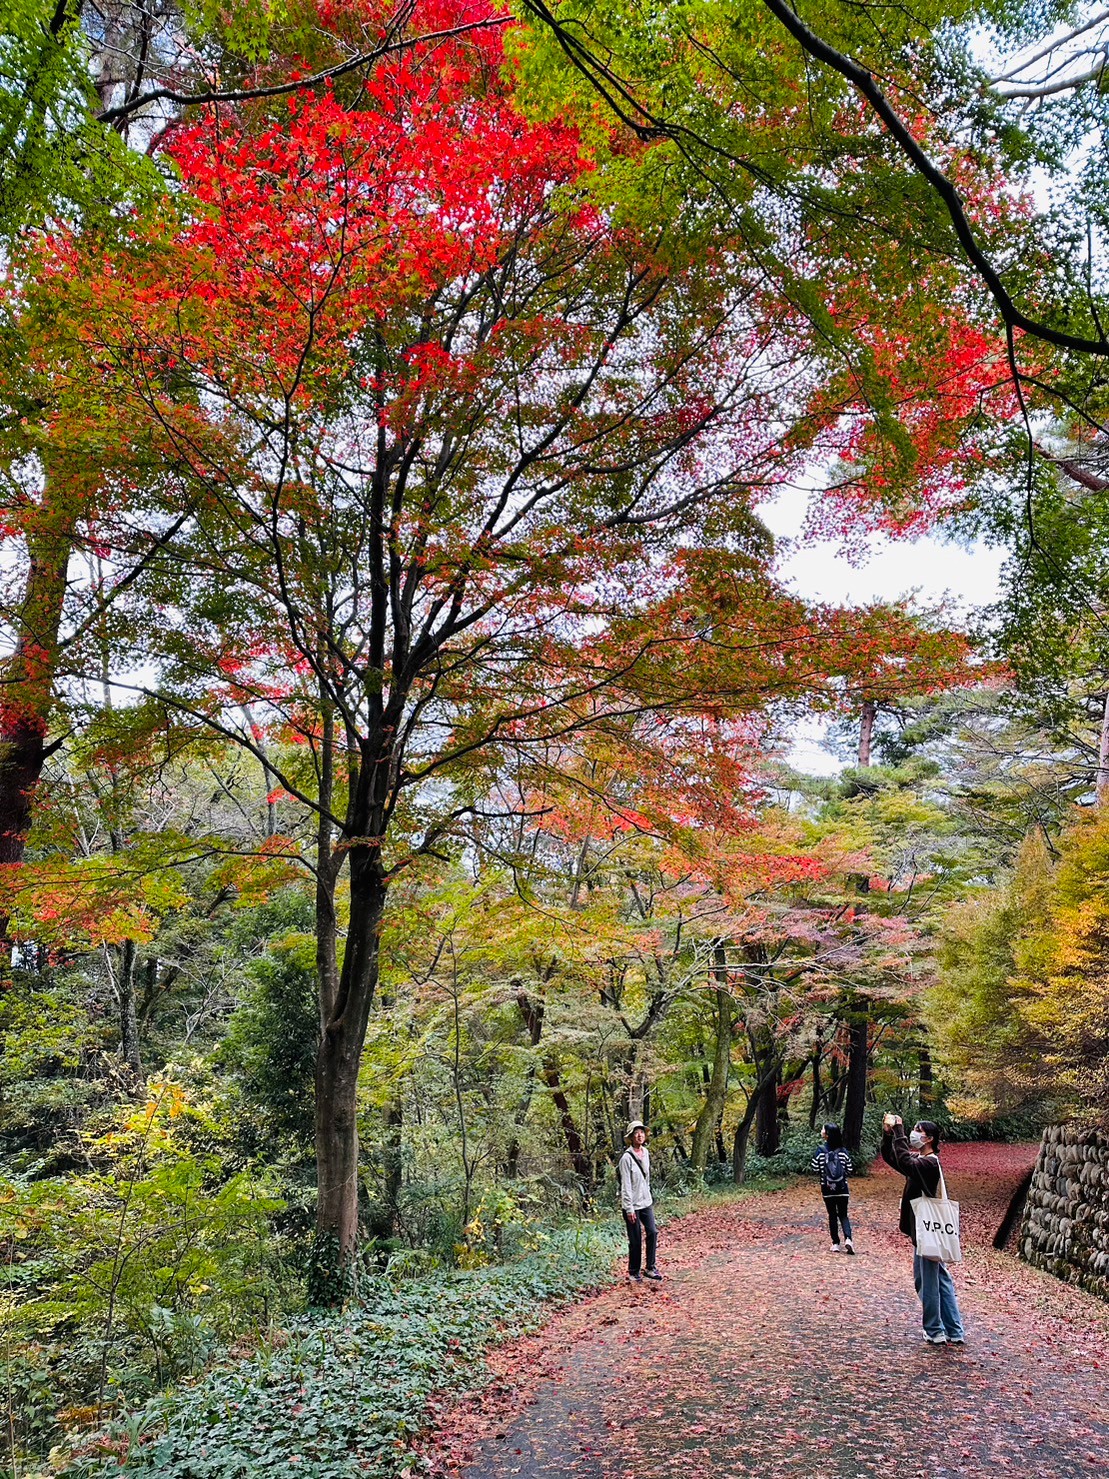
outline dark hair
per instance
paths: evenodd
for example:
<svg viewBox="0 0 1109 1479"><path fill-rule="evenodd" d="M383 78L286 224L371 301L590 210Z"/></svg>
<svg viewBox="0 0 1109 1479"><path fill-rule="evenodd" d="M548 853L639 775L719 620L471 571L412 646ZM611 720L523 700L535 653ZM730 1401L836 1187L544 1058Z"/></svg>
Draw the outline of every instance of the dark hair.
<svg viewBox="0 0 1109 1479"><path fill-rule="evenodd" d="M931 1141L933 1153L938 1153L941 1136L941 1129L935 1122L924 1120L919 1120L916 1125Z"/></svg>
<svg viewBox="0 0 1109 1479"><path fill-rule="evenodd" d="M832 1123L826 1123L823 1127L825 1133L827 1145L829 1149L838 1149L843 1147L843 1137L841 1129L838 1124Z"/></svg>

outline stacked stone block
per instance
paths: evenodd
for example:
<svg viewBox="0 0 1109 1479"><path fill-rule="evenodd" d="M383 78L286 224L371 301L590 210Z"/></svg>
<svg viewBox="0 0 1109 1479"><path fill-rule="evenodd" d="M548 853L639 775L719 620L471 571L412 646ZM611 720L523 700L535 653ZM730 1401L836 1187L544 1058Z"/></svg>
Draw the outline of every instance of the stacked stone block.
<svg viewBox="0 0 1109 1479"><path fill-rule="evenodd" d="M1070 1125L1050 1125L1045 1131L1027 1198L1020 1234L1020 1254L1026 1261L1103 1298L1109 1298L1109 1140L1101 1132Z"/></svg>

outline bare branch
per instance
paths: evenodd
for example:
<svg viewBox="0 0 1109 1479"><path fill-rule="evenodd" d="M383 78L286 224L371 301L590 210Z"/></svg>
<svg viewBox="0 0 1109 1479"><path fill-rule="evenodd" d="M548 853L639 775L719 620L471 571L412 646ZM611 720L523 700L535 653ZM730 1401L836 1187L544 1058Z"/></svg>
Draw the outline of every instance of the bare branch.
<svg viewBox="0 0 1109 1479"><path fill-rule="evenodd" d="M1015 305L998 272L978 242L958 190L917 141L868 68L841 53L813 31L784 0L762 0L765 5L810 55L841 74L869 103L902 153L944 203L965 256L984 282L1010 331L1017 330L1058 347L1109 358L1109 341L1104 336L1096 339L1070 334L1030 318Z"/></svg>
<svg viewBox="0 0 1109 1479"><path fill-rule="evenodd" d="M192 94L167 87L156 88L96 115L99 123L114 124L154 102L165 101L184 107L241 102L281 96L322 86L360 69L370 67L385 56L459 37L475 31L505 26L512 22L512 16L502 16L469 23L392 42L306 77L262 87L233 89L222 91L211 89Z"/></svg>
<svg viewBox="0 0 1109 1479"><path fill-rule="evenodd" d="M992 89L1001 98L1007 100L1036 100L1078 89L1091 81L1099 81L1104 73L1109 59L1109 45L1090 53L1096 60L1083 71L1050 81L1044 81L1032 83L994 84Z"/></svg>

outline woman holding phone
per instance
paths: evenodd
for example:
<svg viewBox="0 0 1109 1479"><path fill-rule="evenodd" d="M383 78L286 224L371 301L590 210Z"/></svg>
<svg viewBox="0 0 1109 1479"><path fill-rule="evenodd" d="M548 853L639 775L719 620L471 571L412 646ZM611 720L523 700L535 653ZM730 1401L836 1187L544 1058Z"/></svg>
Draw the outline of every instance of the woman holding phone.
<svg viewBox="0 0 1109 1479"><path fill-rule="evenodd" d="M939 1127L932 1121L918 1121L908 1136L900 1115L886 1114L881 1152L883 1160L906 1177L900 1208L900 1229L914 1244L914 1284L922 1306L924 1340L933 1345L964 1344L965 1336L954 1283L945 1264L941 1260L922 1257L916 1246L916 1218L912 1203L918 1197L935 1197L942 1180L938 1150L941 1134Z"/></svg>

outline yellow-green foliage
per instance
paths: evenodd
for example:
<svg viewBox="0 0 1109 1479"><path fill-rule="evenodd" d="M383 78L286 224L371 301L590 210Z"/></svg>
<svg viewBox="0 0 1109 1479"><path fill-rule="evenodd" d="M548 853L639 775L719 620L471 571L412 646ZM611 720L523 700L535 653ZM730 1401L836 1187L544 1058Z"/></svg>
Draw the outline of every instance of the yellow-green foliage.
<svg viewBox="0 0 1109 1479"><path fill-rule="evenodd" d="M1045 1066L1057 1083L1090 1110L1104 1118L1109 1087L1109 815L1098 811L1077 820L1060 838L1059 854L1041 910L1026 922L1025 930L1015 943L1013 988L1023 1017L1043 1047Z"/></svg>
<svg viewBox="0 0 1109 1479"><path fill-rule="evenodd" d="M940 1056L967 1088L967 1099L951 1105L963 1114L984 1116L1035 1097L1061 1097L1104 1116L1109 1070L1109 814L1079 813L1058 839L1053 860L1040 833L1030 835L1022 847L1009 880L949 909L939 948L940 982L930 995L930 1020Z"/></svg>
<svg viewBox="0 0 1109 1479"><path fill-rule="evenodd" d="M86 1170L38 1179L0 1177L0 1245L5 1259L0 1288L0 1326L5 1348L6 1406L14 1413L19 1445L41 1445L59 1434L58 1424L82 1426L112 1410L124 1392L129 1399L201 1368L217 1344L245 1328L265 1328L281 1279L272 1221L283 1205L258 1179L245 1174L226 1176L216 1157L199 1150L209 1127L175 1083L155 1083L146 1102L123 1111L100 1133L82 1136Z"/></svg>
<svg viewBox="0 0 1109 1479"><path fill-rule="evenodd" d="M945 914L937 951L938 981L928 996L928 1016L936 1052L956 1083L962 1084L962 1093L951 1100L951 1108L968 1119L985 1119L1017 1107L1040 1090L1042 1067L1032 1033L1013 994L1014 948L1031 922L1042 913L1050 886L1050 862L1041 834L1033 834L1023 844L1012 879L951 906Z"/></svg>

